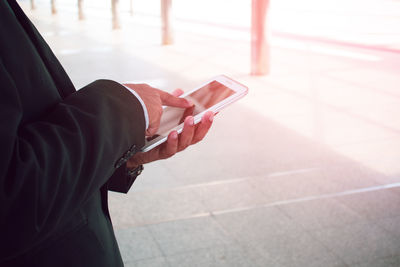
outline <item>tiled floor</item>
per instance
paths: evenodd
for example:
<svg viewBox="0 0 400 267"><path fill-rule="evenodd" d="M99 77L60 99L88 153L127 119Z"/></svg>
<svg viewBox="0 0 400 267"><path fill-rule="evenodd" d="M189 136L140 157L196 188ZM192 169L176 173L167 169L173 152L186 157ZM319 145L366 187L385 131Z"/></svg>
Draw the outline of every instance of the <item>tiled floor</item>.
<svg viewBox="0 0 400 267"><path fill-rule="evenodd" d="M271 55L271 74L263 77L249 77L249 40L232 36L190 32L190 22L177 22L176 44L164 47L159 45L160 31L158 18L141 14L131 17L123 13L123 30L111 31L109 18L88 14L88 20L82 22L76 21L73 7L64 7L66 11L52 17L45 8L30 12L26 0L21 3L56 53L78 88L96 79L107 78L123 81L145 82L168 91L178 87L188 90L215 75L223 73L248 85L250 89L248 96L218 115L211 131L203 142L167 160L148 164L128 195L110 193L110 208L118 239L126 266L331 266L400 266L400 54L330 44L273 35Z"/></svg>

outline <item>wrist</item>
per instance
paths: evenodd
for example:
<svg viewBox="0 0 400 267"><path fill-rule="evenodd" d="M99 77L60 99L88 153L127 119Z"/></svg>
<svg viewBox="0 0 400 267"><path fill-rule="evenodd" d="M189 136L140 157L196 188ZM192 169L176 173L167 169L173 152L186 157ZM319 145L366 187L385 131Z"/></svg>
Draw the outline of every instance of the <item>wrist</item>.
<svg viewBox="0 0 400 267"><path fill-rule="evenodd" d="M126 172L126 173L128 177L135 177L139 176L142 172L144 168L143 165L140 165L135 168L133 169L128 169L127 167Z"/></svg>
<svg viewBox="0 0 400 267"><path fill-rule="evenodd" d="M133 170L139 167L141 164L137 162L132 158L128 160L126 164L127 171L128 170Z"/></svg>

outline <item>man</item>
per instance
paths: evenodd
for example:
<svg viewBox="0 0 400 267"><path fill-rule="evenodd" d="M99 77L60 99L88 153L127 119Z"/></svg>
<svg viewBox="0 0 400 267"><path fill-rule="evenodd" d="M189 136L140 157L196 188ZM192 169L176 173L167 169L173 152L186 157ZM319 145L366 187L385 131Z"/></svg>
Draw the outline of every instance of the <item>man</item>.
<svg viewBox="0 0 400 267"><path fill-rule="evenodd" d="M127 192L142 168L142 164L171 156L203 138L211 125L213 114L207 113L200 124L195 126L192 117L186 118L184 129L179 137L176 131L170 133L166 143L146 153L139 152L144 143L145 135L153 135L158 128L163 104L186 108L192 104L185 100L145 85L129 84L125 86L109 80L97 80L77 92L58 61L35 28L14 0L0 0L0 146L1 151L0 172L0 266L86 266L123 266L109 216L107 204L107 189Z"/></svg>

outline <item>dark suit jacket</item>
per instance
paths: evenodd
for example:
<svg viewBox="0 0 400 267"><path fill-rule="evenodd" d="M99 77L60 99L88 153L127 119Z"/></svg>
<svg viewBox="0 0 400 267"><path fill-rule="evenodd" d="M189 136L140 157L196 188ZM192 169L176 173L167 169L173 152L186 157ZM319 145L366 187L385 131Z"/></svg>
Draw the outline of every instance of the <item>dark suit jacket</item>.
<svg viewBox="0 0 400 267"><path fill-rule="evenodd" d="M137 99L121 85L113 81L103 80L96 81L77 91L51 50L14 0L0 0L0 166L0 266L86 266L123 266L108 213L106 197L107 188L127 192L135 177L125 176L125 161L144 145L145 120L142 107Z"/></svg>

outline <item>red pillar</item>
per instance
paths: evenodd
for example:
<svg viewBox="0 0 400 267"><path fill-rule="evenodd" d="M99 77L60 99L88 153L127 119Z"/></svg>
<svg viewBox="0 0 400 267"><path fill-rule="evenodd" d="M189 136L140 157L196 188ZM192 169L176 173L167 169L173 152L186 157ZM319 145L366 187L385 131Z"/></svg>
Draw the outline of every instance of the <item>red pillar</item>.
<svg viewBox="0 0 400 267"><path fill-rule="evenodd" d="M83 0L78 0L78 19L80 20L84 20L85 18L84 12L83 9Z"/></svg>
<svg viewBox="0 0 400 267"><path fill-rule="evenodd" d="M112 7L112 28L114 29L118 29L120 28L119 11L118 6L119 8L119 0L113 0L111 1Z"/></svg>
<svg viewBox="0 0 400 267"><path fill-rule="evenodd" d="M57 13L56 2L55 0L51 0L51 10L52 14L56 14Z"/></svg>
<svg viewBox="0 0 400 267"><path fill-rule="evenodd" d="M172 0L161 0L161 10L162 30L162 44L165 45L172 44L173 42L173 32L172 21L173 17L172 12Z"/></svg>
<svg viewBox="0 0 400 267"><path fill-rule="evenodd" d="M269 64L270 52L269 33L268 26L268 12L269 8L270 0L252 0L252 12L251 35L251 75L265 75L269 73L270 68Z"/></svg>

